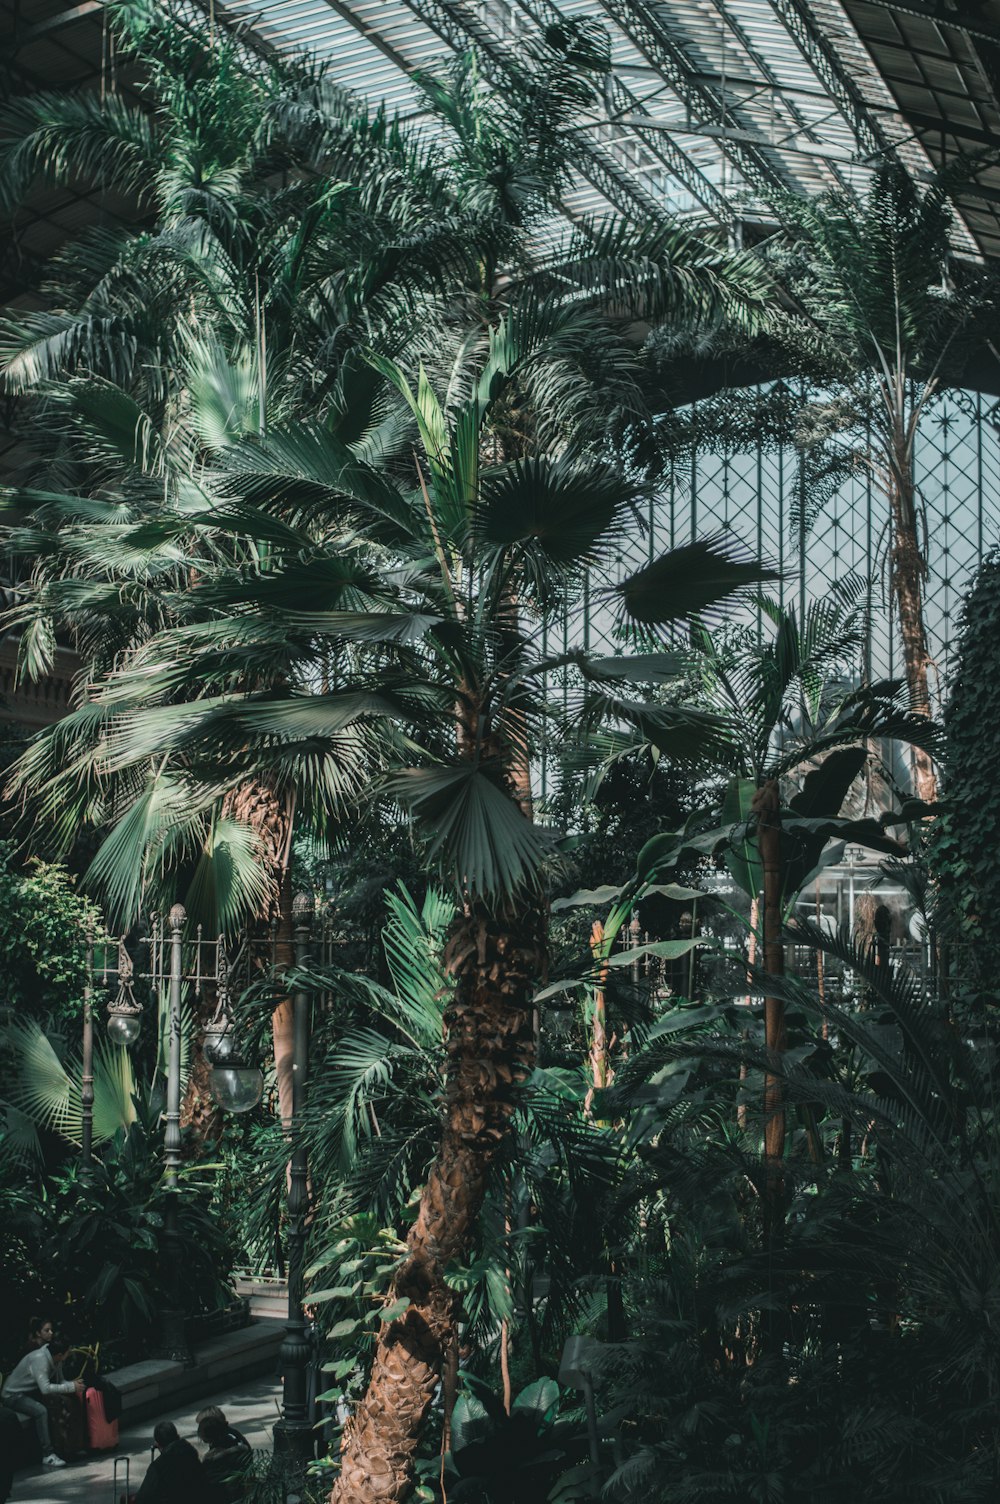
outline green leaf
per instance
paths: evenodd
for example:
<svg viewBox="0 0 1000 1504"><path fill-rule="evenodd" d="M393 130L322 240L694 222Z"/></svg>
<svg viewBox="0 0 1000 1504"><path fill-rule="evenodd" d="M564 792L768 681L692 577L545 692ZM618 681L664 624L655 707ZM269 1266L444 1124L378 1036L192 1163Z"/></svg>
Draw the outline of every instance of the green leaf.
<svg viewBox="0 0 1000 1504"><path fill-rule="evenodd" d="M650 942L630 949L619 951L609 957L603 964L609 967L622 968L645 956L655 956L666 959L679 959L696 948L709 946L712 942L705 937L695 937L687 939Z"/></svg>
<svg viewBox="0 0 1000 1504"><path fill-rule="evenodd" d="M542 1378L523 1389L514 1399L512 1405L512 1412L525 1414L535 1420L536 1424L540 1427L548 1416L558 1407L560 1395L559 1384L552 1378Z"/></svg>
<svg viewBox="0 0 1000 1504"><path fill-rule="evenodd" d="M790 801L790 808L802 817L825 816L837 817L852 783L867 763L868 753L864 747L845 747L832 752L817 766L807 773L801 789Z"/></svg>
<svg viewBox="0 0 1000 1504"><path fill-rule="evenodd" d="M615 587L627 614L633 621L648 625L664 625L701 618L749 587L779 577L775 571L748 557L740 545L722 534L671 550Z"/></svg>
<svg viewBox="0 0 1000 1504"><path fill-rule="evenodd" d="M408 1297L401 1297L382 1308L378 1313L379 1319L386 1324L398 1319L409 1309L412 1303Z"/></svg>
<svg viewBox="0 0 1000 1504"><path fill-rule="evenodd" d="M669 682L687 673L695 661L690 653L655 653L626 655L598 658L583 657L578 661L581 672L588 678L611 680L621 680L633 683L646 684Z"/></svg>
<svg viewBox="0 0 1000 1504"><path fill-rule="evenodd" d="M904 844L887 835L883 827L875 820L871 818L856 820L817 817L809 818L782 814L782 831L790 834L811 835L822 837L824 841L835 840L858 844L891 856L904 857L908 854Z"/></svg>
<svg viewBox="0 0 1000 1504"><path fill-rule="evenodd" d="M655 956L671 960L681 958L695 949L709 946L713 942L703 937L695 937L684 940L658 941L615 952L582 976L559 980L534 994L533 1001L538 1003L558 994L579 987L590 987L600 983L602 970L606 968L621 969L631 966L646 956Z"/></svg>
<svg viewBox="0 0 1000 1504"><path fill-rule="evenodd" d="M70 384L75 409L85 421L87 431L97 439L106 456L147 474L161 474L164 459L159 439L151 419L131 396L110 382L91 377L86 382L78 381Z"/></svg>
<svg viewBox="0 0 1000 1504"><path fill-rule="evenodd" d="M484 1439L491 1432L492 1424L485 1406L474 1396L464 1392L457 1398L452 1417L452 1451L457 1452Z"/></svg>
<svg viewBox="0 0 1000 1504"><path fill-rule="evenodd" d="M336 1340L350 1336L357 1332L362 1323L357 1319L353 1319L349 1320L345 1319L334 1324L328 1333L331 1339Z"/></svg>
<svg viewBox="0 0 1000 1504"><path fill-rule="evenodd" d="M603 907L617 901L623 894L624 888L620 886L603 885L597 889L580 890L569 896L554 900L551 905L552 912L559 912L576 907Z"/></svg>
<svg viewBox="0 0 1000 1504"><path fill-rule="evenodd" d="M725 863L738 887L753 900L763 887L763 870L758 851L755 833L747 829L751 816L752 801L757 788L756 780L749 778L734 778L728 783L723 802L722 815L723 823L734 828L734 838L725 849Z"/></svg>
<svg viewBox="0 0 1000 1504"><path fill-rule="evenodd" d="M552 842L548 833L526 818L515 801L474 763L454 767L442 766L407 769L386 779L386 791L421 821L431 834L428 853L439 861L443 870L460 890L482 895L512 892L521 887L534 887L540 881L542 864Z"/></svg>
<svg viewBox="0 0 1000 1504"><path fill-rule="evenodd" d="M557 567L597 561L597 546L634 503L638 494L613 467L591 461L536 456L517 460L498 472L483 475L472 531L477 540L503 548L518 545L523 551Z"/></svg>

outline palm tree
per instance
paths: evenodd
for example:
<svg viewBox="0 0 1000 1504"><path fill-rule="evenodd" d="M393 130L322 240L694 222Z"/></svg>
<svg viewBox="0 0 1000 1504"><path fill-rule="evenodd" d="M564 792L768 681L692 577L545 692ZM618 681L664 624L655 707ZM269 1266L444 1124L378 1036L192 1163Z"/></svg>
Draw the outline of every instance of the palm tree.
<svg viewBox="0 0 1000 1504"><path fill-rule="evenodd" d="M951 244L954 221L948 202L949 178L941 174L920 188L894 159L879 166L863 204L839 193L812 199L788 198L781 207L785 228L777 254L787 285L805 316L805 327L788 326L788 338L807 355L809 370L819 361L831 377L832 395L824 410L827 422L859 435L854 459L868 469L888 504L890 583L899 623L905 676L914 708L925 717L933 714L929 677L932 663L924 614L924 591L927 567L919 485L914 470L914 450L920 421L944 385L957 381L971 346L983 338L983 321L995 312L989 279L977 269L954 261ZM911 758L915 793L928 804L936 798L937 782L933 760L925 747L913 746Z"/></svg>
<svg viewBox="0 0 1000 1504"><path fill-rule="evenodd" d="M141 60L151 112L114 96L39 94L13 100L5 110L0 202L12 209L38 180L81 180L112 189L150 217L150 229L93 232L55 258L44 285L49 308L7 319L1 335L5 387L26 400L29 420L41 404L51 444L28 474L35 486L104 495L109 470L133 465L195 495L201 454L219 439L256 431L294 405L312 405L330 384L334 407L348 378L357 390L365 379L347 359L358 338L403 337L419 300L425 323L430 302L469 277L480 236L449 195L443 174L382 116L371 119L318 71L296 60L249 74L233 41L208 49L155 4L111 6L121 45ZM218 927L233 924L226 894L208 881L250 856L261 863L254 912L277 919L280 953L291 961L290 857L294 807L286 792L257 778L231 789L202 831L201 920ZM113 588L74 615L72 631L92 675L161 621L155 597L171 576L169 565L142 579L137 568L123 595ZM52 619L38 618L21 633L21 653L28 674L45 673L54 644ZM274 1043L283 1116L290 1114L290 1005L274 1010ZM37 535L23 550L37 576L52 540ZM35 511L43 533L67 520ZM80 571L61 549L56 571ZM378 441L377 414L361 421Z"/></svg>
<svg viewBox="0 0 1000 1504"><path fill-rule="evenodd" d="M380 1340L369 1398L350 1436L343 1488L355 1489L360 1453L377 1439L384 1487L403 1490L421 1419L453 1341L453 1305L443 1271L468 1237L533 1044L528 1003L543 949L547 836L528 818L530 754L547 707L538 638L626 519L639 490L601 455L613 419L636 416L643 354L632 336L636 322L753 317L767 290L754 264L664 226L586 225L529 250L567 165L545 89L520 113L491 102L459 71L455 159L440 169L387 121L365 122L321 79L257 99L267 131L226 144L222 66L153 23L140 39L171 116L149 159L168 165L149 179L164 226L85 295L83 314L12 336L7 380L33 386L44 376L61 438L61 485L23 487L12 500L30 519L10 536L11 554L34 561L35 577L15 616L29 669L42 669L56 626L76 632L91 670L87 699L27 753L15 786L65 842L83 822L111 828L89 874L119 913L131 912L151 885L191 870L224 928L285 893L292 824L321 836L387 772L384 791L435 827L429 848L464 904L449 951L457 998L450 1018L447 1120L399 1286L411 1304ZM657 562L608 599L653 634L758 577L756 569L709 542ZM687 756L722 730L708 716L629 702L617 669L590 665L589 714L628 714ZM20 162L82 165L72 127L41 128L37 103ZM385 355L359 365L357 331L386 348L407 340L411 380ZM287 194L260 184L279 139L296 166ZM444 403L411 348L421 319L431 371L445 370ZM411 213L428 251L408 262L399 241ZM178 277L156 281L161 250L180 243ZM380 232L386 275L372 287L370 244ZM330 187L334 164L362 203ZM144 357L115 365L122 339ZM375 372L399 395L390 408Z"/></svg>
<svg viewBox="0 0 1000 1504"><path fill-rule="evenodd" d="M749 631L722 645L704 633L700 663L706 704L735 727L733 742L723 753L728 779L721 808L707 813L699 831L653 837L639 857L645 882L675 863L684 850L722 855L735 882L750 900L752 916L758 912L764 975L778 979L785 973L783 933L800 892L823 865L830 841L851 841L891 855L902 850L880 822L871 817L851 818L842 813L852 785L868 768L872 744L883 738L902 740L923 749L933 745L934 729L920 712L902 707L892 683L852 688L840 677L863 641L862 612L835 598L809 606L801 627L795 611L762 597L759 603L773 624L773 635L758 644ZM783 1162L786 1130L782 1059L787 1047L784 995L769 985L764 1001L765 1040L769 1063L764 1080L764 1144L767 1185L765 1232L769 1243L780 1237L784 1215Z"/></svg>
<svg viewBox="0 0 1000 1504"><path fill-rule="evenodd" d="M605 1413L627 1413L623 1457L604 1492L619 1500L782 1496L795 1501L933 1497L959 1476L958 1498L985 1501L996 1491L1000 1450L989 1397L997 1384L998 1352L979 1314L998 1300L997 1163L993 1084L994 1020L954 998L947 1006L902 962L886 968L871 947L804 925L798 938L852 973L866 1005L859 1010L818 996L811 972L776 983L788 1005L830 1025L828 1047L785 1062L786 1097L815 1123L816 1155L798 1161L796 1208L782 1248L761 1250L750 1232L756 1218L756 1165L731 1134L726 1108L737 1099L742 1010L720 997L711 1006L674 1009L630 1054L611 1090L612 1110L637 1145L612 1205L616 1225L628 1229L642 1208L641 1254L629 1274L633 1338L606 1349L598 1383ZM789 1291L794 1311L782 1365L753 1361L755 1311L773 1309L776 1279Z"/></svg>
<svg viewBox="0 0 1000 1504"><path fill-rule="evenodd" d="M764 258L788 294L789 309L759 338L729 326L705 338L684 330L655 331L649 361L663 396L683 390L692 359L745 362L747 371L806 377L804 393L782 378L760 389L729 388L683 411L670 408L654 423L654 440L662 466L698 448L729 453L769 447L798 450L799 470L790 520L804 530L810 528L839 487L861 468L887 503L888 577L902 648L903 671L914 706L928 717L932 713L931 660L924 612L927 565L923 501L914 462L920 424L945 386L960 384L970 355L989 346L996 319L995 279L990 272L953 254L954 219L947 199L957 180L954 167L919 186L892 160L877 168L864 201L843 193L781 199L781 229L768 245ZM937 781L931 754L917 745L910 754L914 792L928 803L936 797Z"/></svg>
<svg viewBox="0 0 1000 1504"><path fill-rule="evenodd" d="M580 451L486 463L493 420L505 423L513 402L570 336L557 309L525 330L514 317L489 333L485 362L473 378L463 352L450 389L471 391L446 411L423 373L414 390L395 364L377 361L417 421L419 444L409 486L361 460L326 427L297 425L223 451L210 481L214 503L187 517L187 550L176 517L104 529L105 551L166 548L180 553L179 588L163 591L168 628L149 636L93 690L87 702L33 745L20 765L18 787L50 804L69 795L78 811L93 799L98 773L107 799L129 806L110 831L92 869L114 895L135 902L144 861L169 859L227 790L260 776L293 793L303 826L323 832L349 796L366 798L379 763L386 772L380 787L430 831L427 850L463 903L447 948L455 992L449 1015L445 1120L393 1299L410 1305L382 1329L366 1400L347 1433L340 1498L401 1498L423 1417L454 1345L454 1304L445 1269L467 1244L534 1045L531 1002L544 951L544 887L552 840L525 812L525 768L547 717L541 637L589 567L604 559L638 493L612 466ZM664 556L608 594L608 606L649 632L692 616L761 576L758 568L709 541ZM683 756L725 730L716 718L654 703L631 712ZM579 667L608 705L619 716L629 704L625 685L639 670L628 659L590 662L578 654ZM203 525L240 545L192 582ZM266 565L252 554L251 542L270 539Z"/></svg>
<svg viewBox="0 0 1000 1504"><path fill-rule="evenodd" d="M36 95L14 101L6 111L0 197L13 207L38 179L105 184L149 211L150 230L94 233L56 258L44 290L57 307L7 320L0 349L5 385L42 413L50 441L14 502L33 511L31 530L12 538L8 557L33 576L26 609L13 615L26 674L46 672L58 630L70 630L94 678L163 624L168 600L186 622L191 605L169 548L134 558L117 574L91 553L93 524L156 515L162 498L183 517L203 496L201 469L214 450L304 412L325 412L344 442L371 456L399 444L400 426L377 396L377 373L357 354L363 343L392 352L419 342L430 360L457 338L480 340L505 307L554 295L591 318L523 388L495 440L506 453L565 434L599 412L595 433L637 408L641 358L630 333L636 321L759 317L766 285L754 263L666 226L585 225L528 250L567 170L573 139L560 131L589 85L569 66L548 67L544 85L499 109L478 84L474 58L425 87L455 142L450 156L417 140L379 112L372 118L320 70L296 61L248 74L236 42L207 49L154 4L112 6L123 44L142 61L152 113L114 97ZM294 787L258 770L243 783L229 781L219 803L202 805L180 839L205 924L224 929L238 921L233 876L252 913L276 919L281 956L291 963L291 849L297 816ZM283 1117L290 1111L290 1006L278 1004L272 1026ZM235 562L233 537L204 527L186 570L197 576L217 555ZM88 806L85 798L57 818L65 842ZM135 891L110 884L116 907L134 905ZM271 542L261 537L237 545L266 559ZM171 843L158 854L161 871L176 865L179 850ZM89 814L99 821L104 802L93 787ZM86 503L55 501L70 486ZM179 797L168 785L158 795L161 807ZM590 377L572 386L565 365Z"/></svg>

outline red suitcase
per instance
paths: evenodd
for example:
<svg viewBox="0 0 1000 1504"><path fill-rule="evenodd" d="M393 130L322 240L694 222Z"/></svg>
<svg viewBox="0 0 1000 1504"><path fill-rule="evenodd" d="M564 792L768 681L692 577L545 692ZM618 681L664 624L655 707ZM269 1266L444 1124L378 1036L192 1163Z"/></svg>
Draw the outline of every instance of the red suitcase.
<svg viewBox="0 0 1000 1504"><path fill-rule="evenodd" d="M119 1437L119 1429L117 1420L109 1422L105 1415L103 1395L98 1389L91 1387L85 1391L85 1407L88 1438L90 1448L98 1451L111 1450L117 1446Z"/></svg>

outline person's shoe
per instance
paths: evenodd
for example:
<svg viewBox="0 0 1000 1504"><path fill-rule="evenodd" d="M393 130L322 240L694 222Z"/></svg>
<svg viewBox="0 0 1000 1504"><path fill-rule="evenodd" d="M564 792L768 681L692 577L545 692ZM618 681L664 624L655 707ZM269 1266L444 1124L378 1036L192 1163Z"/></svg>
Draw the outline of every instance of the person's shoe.
<svg viewBox="0 0 1000 1504"><path fill-rule="evenodd" d="M42 1459L44 1467L61 1468L67 1465L63 1459L54 1453L51 1453Z"/></svg>

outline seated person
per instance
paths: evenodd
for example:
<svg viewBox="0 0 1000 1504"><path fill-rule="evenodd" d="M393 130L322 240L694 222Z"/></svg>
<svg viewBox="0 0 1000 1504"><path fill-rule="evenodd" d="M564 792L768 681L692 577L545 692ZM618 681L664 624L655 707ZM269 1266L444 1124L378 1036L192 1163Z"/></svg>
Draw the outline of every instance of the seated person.
<svg viewBox="0 0 1000 1504"><path fill-rule="evenodd" d="M28 1351L32 1351L38 1348L47 1346L52 1339L54 1332L53 1324L50 1318L39 1316L34 1316L30 1318L28 1330Z"/></svg>
<svg viewBox="0 0 1000 1504"><path fill-rule="evenodd" d="M202 1433L202 1425L207 1422L212 1424L217 1423L226 1428L227 1434L233 1446L240 1446L252 1451L251 1445L245 1436L229 1424L224 1412L218 1406L208 1406L199 1411L196 1417L199 1439L206 1440Z"/></svg>
<svg viewBox="0 0 1000 1504"><path fill-rule="evenodd" d="M194 1446L180 1437L175 1425L167 1420L157 1424L154 1429L154 1439L159 1455L151 1462L139 1491L134 1497L134 1504L203 1504L207 1497L201 1461Z"/></svg>
<svg viewBox="0 0 1000 1504"><path fill-rule="evenodd" d="M252 1457L252 1449L243 1437L229 1427L224 1415L212 1406L210 1412L200 1412L205 1418L199 1420L198 1435L208 1448L202 1462L203 1472L208 1488L208 1497L212 1504L240 1504L245 1492L245 1474Z"/></svg>
<svg viewBox="0 0 1000 1504"><path fill-rule="evenodd" d="M61 1365L69 1352L70 1342L57 1333L46 1346L33 1349L21 1359L4 1383L0 1401L14 1411L32 1417L41 1447L44 1466L52 1468L66 1466L65 1462L53 1450L48 1413L44 1400L51 1395L83 1395L82 1379L66 1381L62 1380Z"/></svg>

